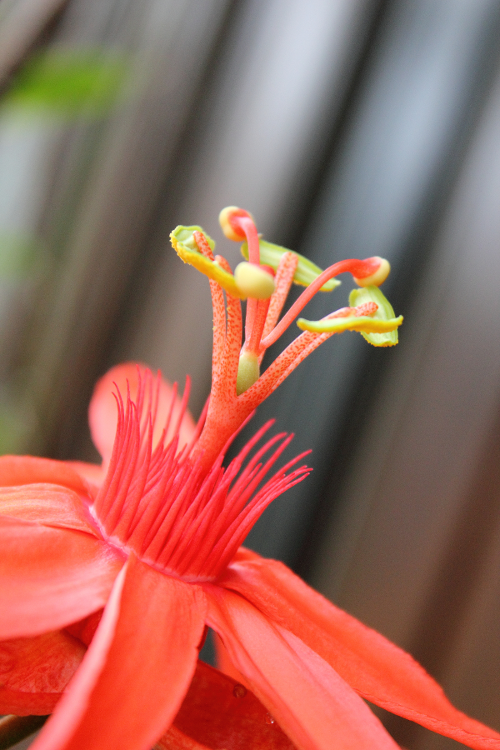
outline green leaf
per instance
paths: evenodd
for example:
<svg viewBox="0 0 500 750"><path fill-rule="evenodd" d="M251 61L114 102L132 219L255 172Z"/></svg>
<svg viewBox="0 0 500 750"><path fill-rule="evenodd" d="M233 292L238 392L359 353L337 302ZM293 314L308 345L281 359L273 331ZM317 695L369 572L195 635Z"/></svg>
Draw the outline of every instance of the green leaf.
<svg viewBox="0 0 500 750"><path fill-rule="evenodd" d="M10 88L2 99L4 108L36 112L44 112L61 116L73 116L81 114L100 115L107 112L116 102L127 72L127 66L123 58L107 54L99 50L50 50L34 57L17 73Z"/></svg>

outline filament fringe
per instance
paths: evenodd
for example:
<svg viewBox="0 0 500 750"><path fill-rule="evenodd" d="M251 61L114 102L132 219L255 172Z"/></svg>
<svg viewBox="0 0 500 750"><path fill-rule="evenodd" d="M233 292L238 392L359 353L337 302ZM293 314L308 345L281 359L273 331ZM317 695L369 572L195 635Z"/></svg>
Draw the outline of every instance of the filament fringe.
<svg viewBox="0 0 500 750"><path fill-rule="evenodd" d="M113 543L133 551L146 562L164 571L191 580L214 580L230 561L253 524L271 501L305 477L311 470L304 466L289 472L306 454L295 457L262 484L272 468L291 442L294 436L280 433L269 438L258 448L259 443L275 422L271 419L259 429L227 467L223 467L224 454L234 434L207 472L204 467L204 453L197 450L197 442L206 417L208 401L198 422L193 439L179 451L179 436L189 397L190 383L189 378L173 423L175 406L178 402L177 387L173 388L166 420L156 446L153 438L158 419L161 380L148 370L140 370L136 399L132 399L128 383L126 399L117 388L114 394L118 412L116 436L106 477L92 508L103 532ZM166 442L172 424L174 433L172 439Z"/></svg>

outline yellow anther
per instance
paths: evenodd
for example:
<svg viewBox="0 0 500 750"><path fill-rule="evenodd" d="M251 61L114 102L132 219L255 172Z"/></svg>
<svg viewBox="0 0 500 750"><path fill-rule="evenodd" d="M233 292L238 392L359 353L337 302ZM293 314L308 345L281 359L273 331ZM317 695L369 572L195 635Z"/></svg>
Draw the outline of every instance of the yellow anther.
<svg viewBox="0 0 500 750"><path fill-rule="evenodd" d="M301 318L297 319L297 324L300 329L316 333L340 333L346 330L359 331L364 338L371 344L378 347L395 346L398 342L398 334L397 330L403 321L403 316L395 317L394 310L379 288L373 286L352 290L349 297L350 308L344 308L331 316L318 321L311 321ZM344 316L343 312L349 312L354 309L357 314Z"/></svg>
<svg viewBox="0 0 500 750"><path fill-rule="evenodd" d="M363 287L374 286L379 287L386 279L390 272L390 265L387 260L378 256L375 256L380 262L379 268L374 273L367 277L359 279L354 277L354 281L358 286Z"/></svg>
<svg viewBox="0 0 500 750"><path fill-rule="evenodd" d="M293 252L298 259L298 265L293 280L295 284L307 286L311 283L322 273L322 269L300 254ZM276 271L284 254L292 252L286 248L270 243L259 237L260 262L271 267ZM334 278L329 280L322 286L320 291L324 292L331 291L342 283L338 280ZM242 255L247 261L249 257L248 244L244 242L241 248Z"/></svg>
<svg viewBox="0 0 500 750"><path fill-rule="evenodd" d="M236 266L234 273L234 279L241 296L264 300L270 298L274 291L275 287L274 280L271 274L256 264L244 261Z"/></svg>
<svg viewBox="0 0 500 750"><path fill-rule="evenodd" d="M214 260L202 255L194 238L194 232L201 232L204 236L212 252L215 250L215 242L198 226L179 226L169 235L174 249L183 261L191 265L211 279L215 281L227 292L234 297L244 298L245 296L240 293L234 279L233 275L225 270Z"/></svg>
<svg viewBox="0 0 500 750"><path fill-rule="evenodd" d="M340 333L347 330L354 331L358 331L364 334L384 334L391 333L397 329L403 322L403 316L387 320L383 320L366 316L347 316L349 317L329 318L318 321L311 321L301 318L297 319L297 325L301 330L319 333ZM387 346L394 345L398 340L389 339L385 336L380 338L380 342L376 339L372 340L367 338L373 345L380 346Z"/></svg>
<svg viewBox="0 0 500 750"><path fill-rule="evenodd" d="M230 206L223 208L219 215L219 221L222 231L227 238L234 241L241 241L245 239L245 235L243 231L235 229L230 222L230 218L233 216L245 216L251 218L251 214L244 210L234 206Z"/></svg>

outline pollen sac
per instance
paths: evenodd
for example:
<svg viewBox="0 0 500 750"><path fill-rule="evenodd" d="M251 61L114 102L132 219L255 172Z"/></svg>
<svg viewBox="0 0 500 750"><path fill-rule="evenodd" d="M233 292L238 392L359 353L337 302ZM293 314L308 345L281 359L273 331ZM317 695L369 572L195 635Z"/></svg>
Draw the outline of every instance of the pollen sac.
<svg viewBox="0 0 500 750"><path fill-rule="evenodd" d="M260 368L258 358L254 353L243 350L240 355L237 375L236 390L238 396L240 395L250 388L258 379L260 375Z"/></svg>
<svg viewBox="0 0 500 750"><path fill-rule="evenodd" d="M195 225L191 226L178 226L170 235L171 242L174 249L180 258L186 263L194 267L209 278L215 281L227 292L234 297L245 298L246 295L242 294L239 289L232 274L229 273L221 268L216 261L209 258L202 254L199 250L195 239L193 233L197 231L203 233L213 253L215 246L215 242L205 233L201 227Z"/></svg>
<svg viewBox="0 0 500 750"><path fill-rule="evenodd" d="M319 321L309 321L301 318L297 322L298 327L303 330L318 333L339 333L346 330L359 331L370 344L379 347L395 346L398 342L398 335L397 328L403 323L403 316L395 317L393 308L377 286L370 286L352 290L349 299L349 303L352 308L359 308L374 302L377 308L372 315L354 315L325 318Z"/></svg>
<svg viewBox="0 0 500 750"><path fill-rule="evenodd" d="M273 244L259 238L260 256L261 263L269 266L276 270L283 254L288 252L292 252L300 259L293 280L297 285L308 286L322 273L322 269L300 254L283 247ZM342 283L336 279L330 279L321 287L320 291L331 291ZM244 258L248 260L248 246L246 242L241 246L241 251Z"/></svg>
<svg viewBox="0 0 500 750"><path fill-rule="evenodd" d="M273 276L268 272L258 265L244 261L239 264L235 269L234 274L234 279L239 290L242 296L263 300L269 299L275 290L275 286Z"/></svg>
<svg viewBox="0 0 500 750"><path fill-rule="evenodd" d="M357 306L370 302L375 302L379 307L371 319L374 323L378 323L381 326L378 332L375 328L371 333L368 328L360 331L365 339L371 344L378 347L395 346L398 342L398 333L397 328L403 323L403 316L401 315L396 318L393 307L378 287L379 286L369 286L352 290L350 294L349 301L350 305ZM381 327L384 325L388 326L385 330Z"/></svg>

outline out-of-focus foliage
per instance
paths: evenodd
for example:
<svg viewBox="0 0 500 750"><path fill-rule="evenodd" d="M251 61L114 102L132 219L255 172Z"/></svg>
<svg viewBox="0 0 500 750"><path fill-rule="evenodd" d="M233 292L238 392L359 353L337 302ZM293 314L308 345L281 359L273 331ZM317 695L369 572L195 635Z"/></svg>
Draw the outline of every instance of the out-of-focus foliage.
<svg viewBox="0 0 500 750"><path fill-rule="evenodd" d="M128 69L124 58L97 50L58 50L47 51L36 55L19 70L3 99L2 106L6 109L22 109L26 111L68 117L82 114L90 116L105 114L118 101Z"/></svg>
<svg viewBox="0 0 500 750"><path fill-rule="evenodd" d="M23 278L31 272L33 260L35 256L40 257L40 249L34 238L28 234L0 232L0 278L17 279Z"/></svg>
<svg viewBox="0 0 500 750"><path fill-rule="evenodd" d="M11 117L27 120L28 129L21 130L27 140L28 149L32 136L36 139L40 124L49 144L51 139L49 134L79 118L90 120L108 115L122 98L129 67L124 56L97 48L76 50L67 48L45 50L30 57L15 75L0 102L0 136L5 134L1 127L9 122ZM12 220L12 190L19 193L19 200L30 199L19 190L19 180L14 169L11 183L4 183L8 191L5 208L0 208L0 453L15 452L22 448L32 427L32 409L24 404L22 396L23 366L19 359L26 321L33 315L33 307L52 266L50 250L42 245L34 230L21 221L22 230L16 226L16 219ZM7 148L7 173L9 173L11 149ZM11 382L13 367L16 373L15 382Z"/></svg>
<svg viewBox="0 0 500 750"><path fill-rule="evenodd" d="M12 453L22 447L30 429L31 424L29 416L20 409L16 401L7 394L1 393L0 406L0 454Z"/></svg>

